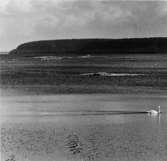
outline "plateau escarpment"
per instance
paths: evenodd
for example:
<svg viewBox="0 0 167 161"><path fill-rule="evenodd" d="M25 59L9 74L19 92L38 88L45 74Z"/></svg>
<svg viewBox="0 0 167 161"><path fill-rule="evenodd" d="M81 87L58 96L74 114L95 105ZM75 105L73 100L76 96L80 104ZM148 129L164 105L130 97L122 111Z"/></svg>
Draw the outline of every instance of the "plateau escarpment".
<svg viewBox="0 0 167 161"><path fill-rule="evenodd" d="M52 56L73 55L84 55L86 54L97 55L124 54L142 54L149 53L153 54L160 53L167 53L167 38L131 38L127 39L76 39L54 40L46 40L30 42L19 45L18 47L10 52L9 53L10 55L31 57L32 56Z"/></svg>

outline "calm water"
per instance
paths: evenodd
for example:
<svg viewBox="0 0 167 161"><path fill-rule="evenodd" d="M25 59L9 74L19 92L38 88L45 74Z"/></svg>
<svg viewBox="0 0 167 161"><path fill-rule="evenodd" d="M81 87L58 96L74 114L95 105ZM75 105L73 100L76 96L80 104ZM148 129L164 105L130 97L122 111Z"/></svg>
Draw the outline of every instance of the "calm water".
<svg viewBox="0 0 167 161"><path fill-rule="evenodd" d="M60 95L10 96L6 97L4 96L0 98L1 108L1 160L20 161L98 161L167 161L167 95L125 95L97 94L93 94L91 95ZM155 109L160 104L162 112L161 116L150 116L145 113L139 113L151 109Z"/></svg>

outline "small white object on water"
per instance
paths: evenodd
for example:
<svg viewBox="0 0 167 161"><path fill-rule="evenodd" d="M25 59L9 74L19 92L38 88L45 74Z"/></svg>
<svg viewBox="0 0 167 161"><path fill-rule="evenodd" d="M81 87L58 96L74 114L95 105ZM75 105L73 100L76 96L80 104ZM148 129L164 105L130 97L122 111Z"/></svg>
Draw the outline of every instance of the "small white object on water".
<svg viewBox="0 0 167 161"><path fill-rule="evenodd" d="M158 110L150 110L146 112L150 115L151 115L155 116L160 114L161 113L160 108L160 106L158 106Z"/></svg>

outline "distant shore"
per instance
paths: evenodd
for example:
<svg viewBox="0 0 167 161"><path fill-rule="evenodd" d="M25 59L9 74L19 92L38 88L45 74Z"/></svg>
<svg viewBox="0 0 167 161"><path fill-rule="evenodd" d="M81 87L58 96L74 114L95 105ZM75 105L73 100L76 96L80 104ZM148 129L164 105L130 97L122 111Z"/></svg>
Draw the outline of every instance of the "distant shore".
<svg viewBox="0 0 167 161"><path fill-rule="evenodd" d="M157 54L161 53L166 54L167 52L167 38L165 37L152 37L150 38L135 38L113 39L75 39L45 40L29 42L21 44L15 49L9 52L9 55L24 57L41 56L61 56L88 55L86 54L95 55L102 55L123 54L123 55L130 54L146 54L144 53L153 54Z"/></svg>

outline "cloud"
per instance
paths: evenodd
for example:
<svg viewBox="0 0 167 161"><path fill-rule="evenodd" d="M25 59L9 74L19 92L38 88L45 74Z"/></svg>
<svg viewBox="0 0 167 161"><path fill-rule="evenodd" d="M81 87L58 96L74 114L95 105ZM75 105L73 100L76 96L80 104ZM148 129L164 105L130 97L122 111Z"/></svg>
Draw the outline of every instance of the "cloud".
<svg viewBox="0 0 167 161"><path fill-rule="evenodd" d="M21 43L27 41L42 39L72 38L87 37L109 37L113 38L120 37L132 37L155 36L167 36L167 1L141 1L139 0L135 1L119 0L121 1L101 0L23 0L0 0L0 48L12 48Z"/></svg>

